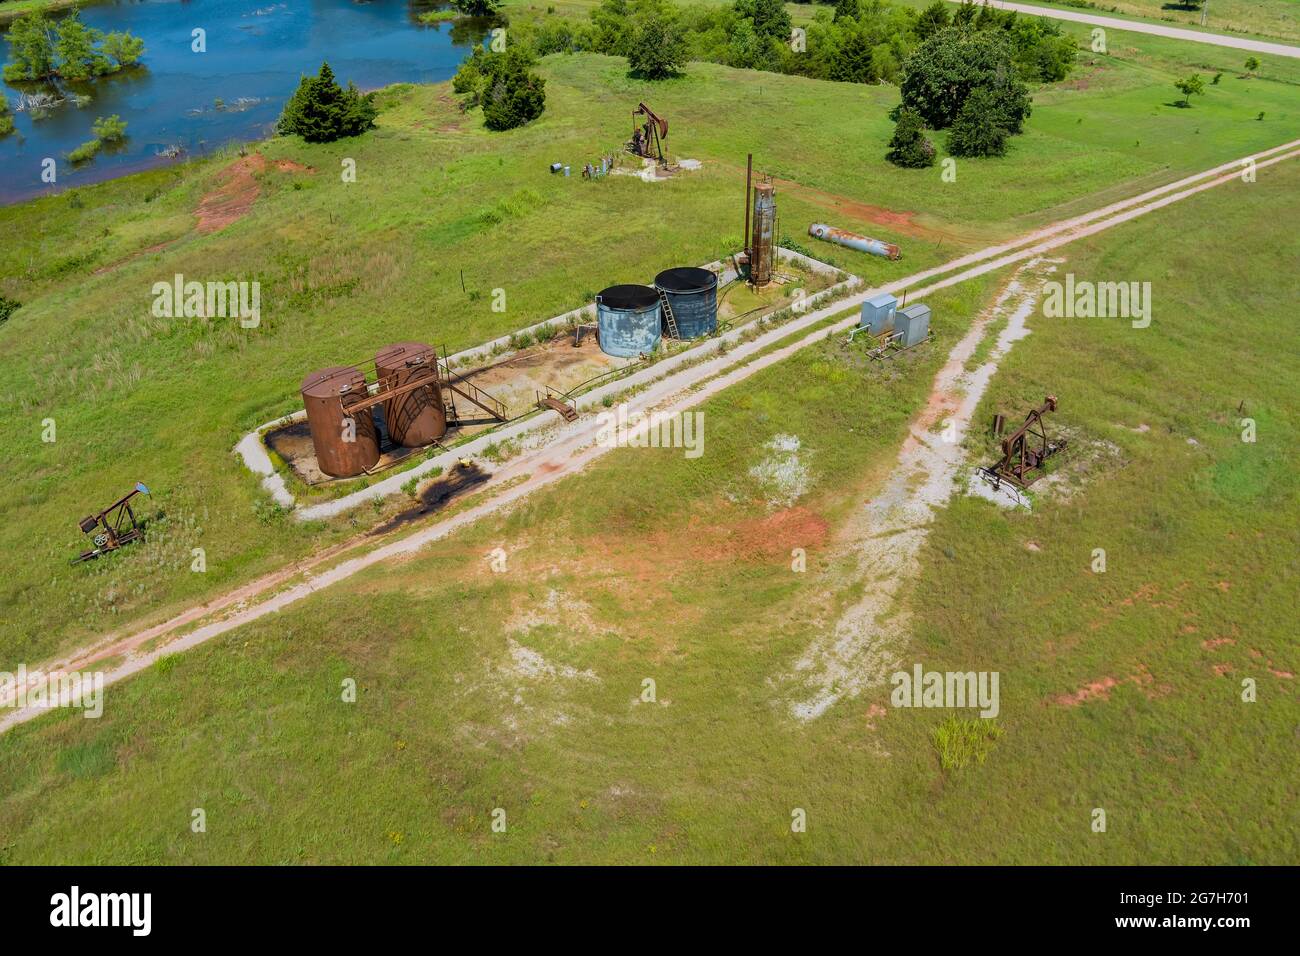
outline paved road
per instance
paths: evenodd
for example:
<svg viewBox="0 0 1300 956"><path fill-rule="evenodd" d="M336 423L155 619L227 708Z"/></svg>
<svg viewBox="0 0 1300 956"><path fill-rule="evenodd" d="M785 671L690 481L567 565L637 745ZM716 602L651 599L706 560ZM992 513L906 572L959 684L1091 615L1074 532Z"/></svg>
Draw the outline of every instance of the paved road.
<svg viewBox="0 0 1300 956"><path fill-rule="evenodd" d="M995 8L1013 10L1020 13L1076 22L1102 27L1111 30L1135 32L1262 53L1295 58L1300 58L1300 47L1237 36L1204 32L1140 21L1126 20L1086 13L1028 4L1005 2L1001 0L986 0ZM951 0L958 3L964 0Z"/></svg>

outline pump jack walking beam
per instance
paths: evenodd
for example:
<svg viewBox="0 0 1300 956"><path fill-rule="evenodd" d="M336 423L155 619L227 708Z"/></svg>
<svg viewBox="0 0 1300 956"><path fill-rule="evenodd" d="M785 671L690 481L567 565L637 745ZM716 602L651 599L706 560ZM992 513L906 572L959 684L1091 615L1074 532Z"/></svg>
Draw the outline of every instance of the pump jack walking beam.
<svg viewBox="0 0 1300 956"><path fill-rule="evenodd" d="M668 122L653 112L643 101L632 113L633 121L633 130L631 148L634 153L645 158L656 159L659 165L667 166L667 157L664 151L663 142L668 136ZM646 117L645 124L638 124L636 119L640 116Z"/></svg>

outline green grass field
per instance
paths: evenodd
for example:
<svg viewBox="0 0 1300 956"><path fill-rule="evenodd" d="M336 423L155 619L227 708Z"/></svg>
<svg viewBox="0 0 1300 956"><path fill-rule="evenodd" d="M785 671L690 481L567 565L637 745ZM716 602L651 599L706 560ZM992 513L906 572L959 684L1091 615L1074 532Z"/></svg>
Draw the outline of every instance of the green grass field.
<svg viewBox="0 0 1300 956"><path fill-rule="evenodd" d="M1298 240L1259 226L1300 214L1300 168L1293 162L1261 170L1257 183L1224 186L1062 250L1059 272L1096 280L1150 280L1155 318L1144 331L1118 320L1030 318L1031 333L1007 358L974 420L1060 396L1055 422L1080 449L1104 440L1119 449L1115 466L1080 470L1072 496L1039 495L1033 513L1007 514L980 500L958 499L938 517L908 599L915 622L904 658L932 669L997 669L1003 677L999 730L983 761L942 770L934 736L948 712L889 709L886 686L844 702L808 725L790 719L771 683L853 595L835 590L845 521L879 485L947 350L997 288L999 276L961 285L934 299L938 340L880 369L835 342L809 349L706 403L706 456L629 449L400 565L382 567L111 688L100 721L65 713L16 729L0 751L0 852L6 862L292 862L1283 863L1296 858L1295 775L1287 773L1297 719L1291 615L1300 498L1288 459L1300 436L1294 403L1298 334L1283 312ZM764 507L769 488L750 474L779 433L801 438L808 488L791 507ZM1092 683L1109 689L1076 707L1057 701ZM507 573L491 573L483 556L496 546L510 553ZM1240 702L1241 678L1258 680L1258 702ZM1241 415L1257 420L1257 442L1240 441ZM807 573L790 571L794 547L808 549ZM1107 810L1107 833L1091 832L1092 809ZM340 702L344 679L358 682L357 704ZM1106 573L1088 570L1096 547L1107 549ZM790 832L794 809L807 812L807 833ZM206 811L206 833L190 832L193 809ZM656 703L639 702L646 677L656 681ZM492 833L494 809L506 811L507 832ZM971 439L977 458L993 446Z"/></svg>
<svg viewBox="0 0 1300 956"><path fill-rule="evenodd" d="M33 663L110 630L156 619L369 526L382 515L368 510L325 526L305 527L277 511L230 453L241 434L298 407L297 387L307 370L366 359L381 344L408 337L460 349L578 306L607 284L646 279L664 266L712 260L740 246L744 153L781 180L780 230L801 239L809 222L823 220L903 244L905 259L892 265L829 245L818 253L874 282L910 273L970 249L1295 136L1297 64L1268 61L1254 80L1228 75L1189 111L1171 107L1173 76L1219 64L1219 52L1130 35L1106 57L1089 58L1066 85L1041 93L1026 132L1006 159L961 163L957 183L942 183L938 171L901 171L882 161L895 89L834 84L694 63L685 78L653 85L627 79L623 61L587 55L547 59L548 110L540 122L509 134L491 135L456 107L445 86L395 88L383 94L379 129L357 140L318 147L277 139L258 147L269 160L291 160L312 170L258 172L260 196L247 215L210 236L193 233L196 207L220 186L233 154L132 177L1 210L0 292L24 304L0 332L9 360L0 374L0 435L24 462L10 477L0 548L22 557L0 587L0 664ZM672 152L704 161L703 170L660 185L613 177L593 184L549 176L550 161L579 165L617 147L628 133L630 108L643 98L673 118ZM259 280L263 291L261 328L244 331L232 322L158 319L149 315L153 284L178 274L198 280ZM69 569L65 561L84 546L75 521L120 495L140 479L153 489L149 543L95 565ZM347 157L357 162L358 182L344 185L338 172ZM207 573L190 572L194 547L206 549ZM493 288L507 290L507 312L490 311ZM47 419L55 421L56 442L43 442Z"/></svg>

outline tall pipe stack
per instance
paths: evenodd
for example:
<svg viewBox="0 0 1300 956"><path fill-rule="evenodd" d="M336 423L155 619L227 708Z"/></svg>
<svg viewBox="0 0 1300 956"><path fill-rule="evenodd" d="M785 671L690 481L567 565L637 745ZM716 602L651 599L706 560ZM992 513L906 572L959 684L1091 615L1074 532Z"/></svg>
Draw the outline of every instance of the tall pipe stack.
<svg viewBox="0 0 1300 956"><path fill-rule="evenodd" d="M766 285L772 280L775 242L775 190L771 182L761 182L754 185L753 204L753 227L750 260L750 281L758 288Z"/></svg>

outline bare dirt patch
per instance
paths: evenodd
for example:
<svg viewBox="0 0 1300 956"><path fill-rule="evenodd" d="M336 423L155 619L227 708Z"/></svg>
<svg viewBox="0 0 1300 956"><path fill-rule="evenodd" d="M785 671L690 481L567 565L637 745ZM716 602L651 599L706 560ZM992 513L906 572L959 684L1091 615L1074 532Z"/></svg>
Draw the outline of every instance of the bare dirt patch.
<svg viewBox="0 0 1300 956"><path fill-rule="evenodd" d="M196 231L202 235L216 232L245 217L260 194L260 185L256 176L273 166L259 153L252 153L235 161L218 175L216 187L203 196L195 212L198 219ZM280 172L311 172L312 168L286 159L281 159L274 162L273 167Z"/></svg>

